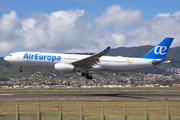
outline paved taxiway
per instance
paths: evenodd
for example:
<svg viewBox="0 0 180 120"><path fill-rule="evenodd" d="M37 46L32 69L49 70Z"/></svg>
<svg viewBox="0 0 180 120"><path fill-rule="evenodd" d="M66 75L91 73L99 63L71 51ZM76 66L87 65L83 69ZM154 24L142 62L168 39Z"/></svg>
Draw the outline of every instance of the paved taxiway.
<svg viewBox="0 0 180 120"><path fill-rule="evenodd" d="M34 100L35 99L180 99L180 93L35 93L31 94L23 93L21 94L0 94L0 100L5 100L28 99Z"/></svg>

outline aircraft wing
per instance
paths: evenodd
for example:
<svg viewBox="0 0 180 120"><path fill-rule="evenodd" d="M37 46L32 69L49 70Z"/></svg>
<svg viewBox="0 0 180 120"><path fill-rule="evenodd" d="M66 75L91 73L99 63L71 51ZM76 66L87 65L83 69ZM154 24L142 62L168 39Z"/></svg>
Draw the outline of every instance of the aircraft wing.
<svg viewBox="0 0 180 120"><path fill-rule="evenodd" d="M76 67L80 67L91 68L93 68L91 67L99 62L99 58L104 55L108 52L109 52L110 48L111 47L107 47L106 49L99 53L93 55L89 57L88 57L77 61L70 63Z"/></svg>

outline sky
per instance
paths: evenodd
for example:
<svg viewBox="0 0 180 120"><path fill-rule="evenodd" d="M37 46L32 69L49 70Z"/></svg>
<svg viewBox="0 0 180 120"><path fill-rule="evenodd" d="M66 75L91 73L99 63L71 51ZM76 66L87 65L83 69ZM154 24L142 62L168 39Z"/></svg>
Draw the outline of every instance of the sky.
<svg viewBox="0 0 180 120"><path fill-rule="evenodd" d="M173 37L175 38L172 44L172 47L180 46L180 0L114 0L28 0L0 0L0 57L3 57L13 52L28 51L55 52L55 53L78 52L100 52L108 46L112 48L123 47L129 47L147 45L156 45L166 37Z"/></svg>

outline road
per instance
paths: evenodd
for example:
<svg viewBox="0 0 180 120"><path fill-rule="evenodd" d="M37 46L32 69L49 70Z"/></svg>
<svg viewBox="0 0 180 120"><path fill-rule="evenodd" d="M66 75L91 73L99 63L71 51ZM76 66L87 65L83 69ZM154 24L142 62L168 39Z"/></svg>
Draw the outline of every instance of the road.
<svg viewBox="0 0 180 120"><path fill-rule="evenodd" d="M180 99L180 93L32 93L34 94L27 93L24 93L20 94L0 94L0 100L5 100L28 99L34 100L35 99Z"/></svg>

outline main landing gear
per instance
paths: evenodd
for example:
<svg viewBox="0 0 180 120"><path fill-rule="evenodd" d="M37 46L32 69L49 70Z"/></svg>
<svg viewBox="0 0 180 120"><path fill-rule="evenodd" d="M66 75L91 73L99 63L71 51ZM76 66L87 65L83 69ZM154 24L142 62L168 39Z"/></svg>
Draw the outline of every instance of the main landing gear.
<svg viewBox="0 0 180 120"><path fill-rule="evenodd" d="M92 76L88 76L90 75L86 72L87 73L83 72L82 71L81 76L85 76L87 80L88 79L92 79Z"/></svg>
<svg viewBox="0 0 180 120"><path fill-rule="evenodd" d="M19 72L22 72L22 68L21 70L22 66L20 64L19 69L20 67Z"/></svg>

